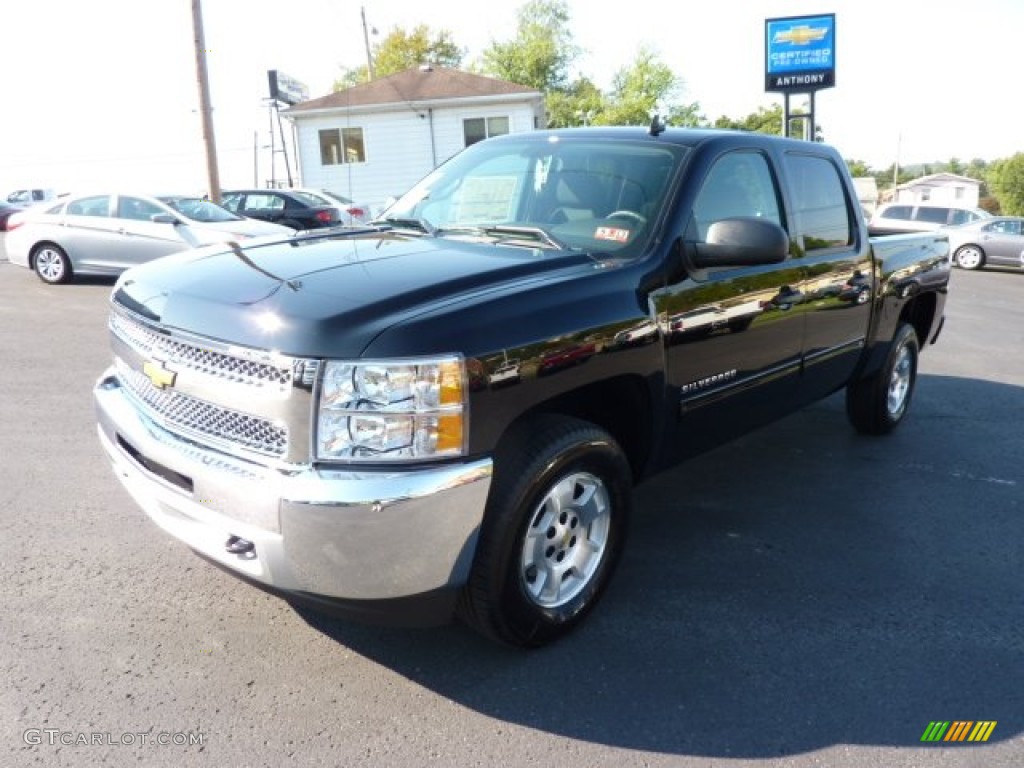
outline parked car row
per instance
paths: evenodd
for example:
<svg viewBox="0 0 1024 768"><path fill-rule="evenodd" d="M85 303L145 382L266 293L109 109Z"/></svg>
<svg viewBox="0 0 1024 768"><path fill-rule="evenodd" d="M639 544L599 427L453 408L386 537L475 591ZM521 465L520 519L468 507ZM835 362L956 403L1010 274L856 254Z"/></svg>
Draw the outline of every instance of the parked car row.
<svg viewBox="0 0 1024 768"><path fill-rule="evenodd" d="M207 200L192 196L161 196L100 194L65 198L53 205L15 213L8 222L5 246L10 263L33 269L44 282L54 284L69 281L75 275L116 275L134 265L190 248L214 243L266 235L288 235L292 230L267 222L241 217Z"/></svg>
<svg viewBox="0 0 1024 768"><path fill-rule="evenodd" d="M18 204L0 202L0 232L6 232L9 219L16 213L25 210L25 206Z"/></svg>
<svg viewBox="0 0 1024 768"><path fill-rule="evenodd" d="M5 199L6 203L25 206L37 204L57 199L58 196L55 190L46 188L34 188L30 189L21 189L15 190L8 194Z"/></svg>
<svg viewBox="0 0 1024 768"><path fill-rule="evenodd" d="M260 236L287 236L298 230L360 225L369 220L369 208L323 190L255 190L230 190L223 194L224 206L196 196L107 193L63 197L55 202L31 205L19 203L0 204L0 231L6 232L5 246L9 262L33 269L44 282L55 284L71 280L76 275L116 275L132 266L193 247Z"/></svg>
<svg viewBox="0 0 1024 768"><path fill-rule="evenodd" d="M956 227L948 227L942 230L949 238L951 256L954 264L963 269L974 270L988 265L995 266L1008 266L1024 268L1024 217L1000 216L976 221Z"/></svg>
<svg viewBox="0 0 1024 768"><path fill-rule="evenodd" d="M280 224L295 230L317 229L342 225L356 225L365 223L369 217L369 206L358 205L346 198L325 191L296 188L292 189L253 189L231 190L224 192L222 202L226 208L240 215Z"/></svg>
<svg viewBox="0 0 1024 768"><path fill-rule="evenodd" d="M894 234L927 231L941 232L949 238L951 259L954 265L963 269L977 269L987 266L1007 266L1024 268L1024 217L1010 216L994 216L983 209L957 206L896 202L882 205L869 221L869 233L873 235Z"/></svg>
<svg viewBox="0 0 1024 768"><path fill-rule="evenodd" d="M877 209L868 224L869 235L881 235L933 231L944 227L964 224L991 217L990 213L982 209L962 206L951 206L906 202L885 203Z"/></svg>

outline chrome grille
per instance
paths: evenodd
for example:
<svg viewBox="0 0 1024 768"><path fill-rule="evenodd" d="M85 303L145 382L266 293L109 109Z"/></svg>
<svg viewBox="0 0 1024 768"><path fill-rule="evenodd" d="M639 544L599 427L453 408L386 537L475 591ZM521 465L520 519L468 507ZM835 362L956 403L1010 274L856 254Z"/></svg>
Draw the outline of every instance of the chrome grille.
<svg viewBox="0 0 1024 768"><path fill-rule="evenodd" d="M118 360L119 376L129 391L146 406L147 410L160 418L174 431L209 439L215 443L224 441L268 456L281 457L287 451L288 437L287 428L264 419L205 402L173 390L163 390L156 388L145 374L130 368Z"/></svg>
<svg viewBox="0 0 1024 768"><path fill-rule="evenodd" d="M230 354L172 338L142 324L123 314L115 307L110 316L110 329L145 358L158 358L179 368L186 368L230 382L238 383L254 387L270 387L279 392L287 392L292 383L292 364L283 365L258 359L259 353L241 349L235 354Z"/></svg>

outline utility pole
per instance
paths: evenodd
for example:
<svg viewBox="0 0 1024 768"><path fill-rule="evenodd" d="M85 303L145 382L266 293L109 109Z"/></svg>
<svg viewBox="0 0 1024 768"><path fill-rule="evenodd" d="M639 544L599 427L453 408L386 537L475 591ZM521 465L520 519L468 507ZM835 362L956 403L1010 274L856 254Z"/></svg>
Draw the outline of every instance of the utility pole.
<svg viewBox="0 0 1024 768"><path fill-rule="evenodd" d="M897 139L896 156L893 173L893 187L891 201L896 202L898 198L898 185L899 169L902 135L899 131Z"/></svg>
<svg viewBox="0 0 1024 768"><path fill-rule="evenodd" d="M370 49L369 36L365 12L365 7L361 6L361 14L364 37L364 42L366 54L367 65L368 81L375 80L375 75L374 66ZM376 28L373 34L377 34Z"/></svg>
<svg viewBox="0 0 1024 768"><path fill-rule="evenodd" d="M202 122L206 157L209 199L219 204L221 198L221 194L211 105L206 57L207 53L203 28L201 0L192 0L192 8L197 75L199 87Z"/></svg>

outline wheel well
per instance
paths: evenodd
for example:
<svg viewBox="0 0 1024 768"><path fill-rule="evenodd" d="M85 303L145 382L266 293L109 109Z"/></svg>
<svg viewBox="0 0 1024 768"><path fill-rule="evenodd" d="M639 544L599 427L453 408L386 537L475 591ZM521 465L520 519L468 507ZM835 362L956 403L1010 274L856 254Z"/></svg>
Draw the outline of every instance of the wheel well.
<svg viewBox="0 0 1024 768"><path fill-rule="evenodd" d="M936 309L936 296L931 293L924 293L916 296L907 303L901 311L900 321L908 323L913 327L918 339L919 347L923 348L928 342L929 335L934 324Z"/></svg>
<svg viewBox="0 0 1024 768"><path fill-rule="evenodd" d="M516 424L538 413L553 413L576 417L594 424L604 429L612 435L620 445L627 456L634 479L639 477L650 455L653 438L652 397L645 379L639 376L622 376L592 384L563 394L539 404L516 420Z"/></svg>

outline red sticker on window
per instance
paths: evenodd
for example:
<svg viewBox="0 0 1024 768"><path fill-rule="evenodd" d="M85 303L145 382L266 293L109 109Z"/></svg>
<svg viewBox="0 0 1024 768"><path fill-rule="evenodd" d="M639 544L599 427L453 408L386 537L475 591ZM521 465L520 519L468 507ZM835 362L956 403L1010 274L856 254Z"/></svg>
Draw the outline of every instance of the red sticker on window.
<svg viewBox="0 0 1024 768"><path fill-rule="evenodd" d="M630 233L629 230L611 227L598 227L594 235L595 239L610 240L624 243L628 241Z"/></svg>

